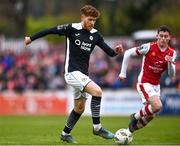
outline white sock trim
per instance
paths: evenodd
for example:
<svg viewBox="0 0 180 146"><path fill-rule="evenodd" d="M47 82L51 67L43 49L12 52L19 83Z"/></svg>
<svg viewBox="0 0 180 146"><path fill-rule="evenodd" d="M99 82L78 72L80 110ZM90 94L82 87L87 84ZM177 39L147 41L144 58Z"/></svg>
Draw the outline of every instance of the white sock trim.
<svg viewBox="0 0 180 146"><path fill-rule="evenodd" d="M62 135L71 135L67 133L66 132L62 131Z"/></svg>
<svg viewBox="0 0 180 146"><path fill-rule="evenodd" d="M95 131L99 131L99 129L103 126L100 124L93 124L93 127Z"/></svg>

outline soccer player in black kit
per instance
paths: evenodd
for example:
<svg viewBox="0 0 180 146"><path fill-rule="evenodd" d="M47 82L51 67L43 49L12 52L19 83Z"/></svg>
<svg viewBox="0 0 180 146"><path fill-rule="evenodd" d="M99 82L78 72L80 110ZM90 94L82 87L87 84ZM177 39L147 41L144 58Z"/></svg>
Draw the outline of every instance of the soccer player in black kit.
<svg viewBox="0 0 180 146"><path fill-rule="evenodd" d="M26 45L39 38L49 34L53 34L62 35L66 36L66 51L65 68L65 72L64 77L67 84L73 87L74 103L74 107L69 116L62 132L60 135L60 139L69 143L77 143L70 134L71 131L77 122L84 111L86 99L89 94L92 96L91 104L91 108L93 125L93 134L100 136L106 139L110 139L114 138L114 134L107 130L102 127L100 120L100 108L102 95L102 91L100 87L96 83L90 79L88 75L88 71L90 55L96 45L103 49L108 55L112 57L117 55L123 52L123 48L121 44L117 45L114 50L105 43L103 38L101 34L97 30L93 28L97 19L100 15L100 12L94 7L90 5L86 5L81 8L81 23L76 23L60 25L52 28L43 30L29 37L25 37L25 43Z"/></svg>

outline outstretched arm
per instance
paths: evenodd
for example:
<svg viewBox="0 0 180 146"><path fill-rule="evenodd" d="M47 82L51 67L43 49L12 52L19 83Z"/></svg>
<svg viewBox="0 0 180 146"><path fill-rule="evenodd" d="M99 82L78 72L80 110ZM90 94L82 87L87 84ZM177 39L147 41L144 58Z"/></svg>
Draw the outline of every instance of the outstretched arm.
<svg viewBox="0 0 180 146"><path fill-rule="evenodd" d="M30 36L26 36L24 41L26 45L30 44L31 42L37 39L47 35L50 34L58 34L59 33L57 29L57 27L53 27L53 28L43 30L37 33L32 36L28 37Z"/></svg>
<svg viewBox="0 0 180 146"><path fill-rule="evenodd" d="M99 34L99 39L97 43L98 46L102 49L103 49L104 52L110 56L113 57L124 52L122 51L124 50L122 45L120 44L116 45L114 49L113 49L105 43L103 38L101 34Z"/></svg>
<svg viewBox="0 0 180 146"><path fill-rule="evenodd" d="M142 44L141 46L132 48L127 50L124 55L123 62L122 61L121 71L119 75L119 79L123 81L124 80L126 79L126 73L130 57L133 56L144 55L149 51L150 47L150 43L146 43L148 44Z"/></svg>
<svg viewBox="0 0 180 146"><path fill-rule="evenodd" d="M98 45L99 47L103 49L104 53L105 51L106 53L107 54L112 57L113 57L123 52L123 48L121 44L118 45L114 48L116 49L113 49L110 47L103 41L104 42L100 42Z"/></svg>
<svg viewBox="0 0 180 146"><path fill-rule="evenodd" d="M129 61L130 57L133 56L137 56L136 50L135 46L134 48L129 49L126 51L125 52L123 59L122 66L121 67L121 71L119 75L119 79L121 80L125 80L126 78L126 74Z"/></svg>
<svg viewBox="0 0 180 146"><path fill-rule="evenodd" d="M45 36L49 34L53 34L64 35L68 35L70 32L70 28L71 28L70 24L66 24L62 25L59 25L55 27L47 29L45 29L37 33L32 36L26 36L24 41L26 45L30 44L31 42L37 39Z"/></svg>

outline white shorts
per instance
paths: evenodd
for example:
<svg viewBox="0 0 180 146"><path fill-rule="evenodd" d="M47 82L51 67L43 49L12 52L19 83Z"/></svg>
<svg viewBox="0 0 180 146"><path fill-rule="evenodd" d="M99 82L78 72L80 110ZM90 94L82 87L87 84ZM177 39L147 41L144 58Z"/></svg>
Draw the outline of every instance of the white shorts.
<svg viewBox="0 0 180 146"><path fill-rule="evenodd" d="M149 97L156 96L160 97L160 85L153 85L149 83L137 83L137 90L141 97L143 103L145 103L148 99Z"/></svg>
<svg viewBox="0 0 180 146"><path fill-rule="evenodd" d="M85 86L90 82L91 82L91 80L88 76L84 74L79 71L74 71L72 72L66 73L64 76L66 83L72 87L73 89L74 100L75 99L77 99L81 97L82 96L86 98L90 95L88 93L83 91Z"/></svg>

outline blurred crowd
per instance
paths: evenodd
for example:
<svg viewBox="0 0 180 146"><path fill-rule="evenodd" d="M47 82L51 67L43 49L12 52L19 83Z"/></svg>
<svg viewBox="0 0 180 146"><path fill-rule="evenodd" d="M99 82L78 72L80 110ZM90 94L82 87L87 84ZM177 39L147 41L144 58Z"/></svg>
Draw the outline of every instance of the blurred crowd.
<svg viewBox="0 0 180 146"><path fill-rule="evenodd" d="M14 51L16 50L10 49L4 50L0 49L0 91L11 90L21 92L28 90L53 90L64 89L66 88L66 84L63 76L64 68L65 50L65 46L57 46L51 45L46 49L37 49L37 51L33 51L25 47L21 52ZM127 81L122 83L118 79L118 75L120 71L123 56L121 55L117 57L113 58L108 57L101 49L97 48L93 51L90 61L90 69L89 67L90 74L89 74L92 79L103 88L113 89L130 88L135 88L137 80L138 75L141 67L141 60L136 58L132 58L129 64L127 75ZM176 88L180 89L180 60L178 59L176 64L177 68L177 76L171 80L168 76L166 72L163 76L161 82L162 87Z"/></svg>
<svg viewBox="0 0 180 146"><path fill-rule="evenodd" d="M0 54L0 90L14 90L20 92L24 91L25 90L39 90L56 89L60 89L65 87L65 86L62 73L63 72L64 64L64 53L59 49L53 49L49 48L48 50L43 51L43 49L39 49L39 51L34 52L26 48L25 47L24 51L18 53L15 51L11 50L1 51Z"/></svg>

